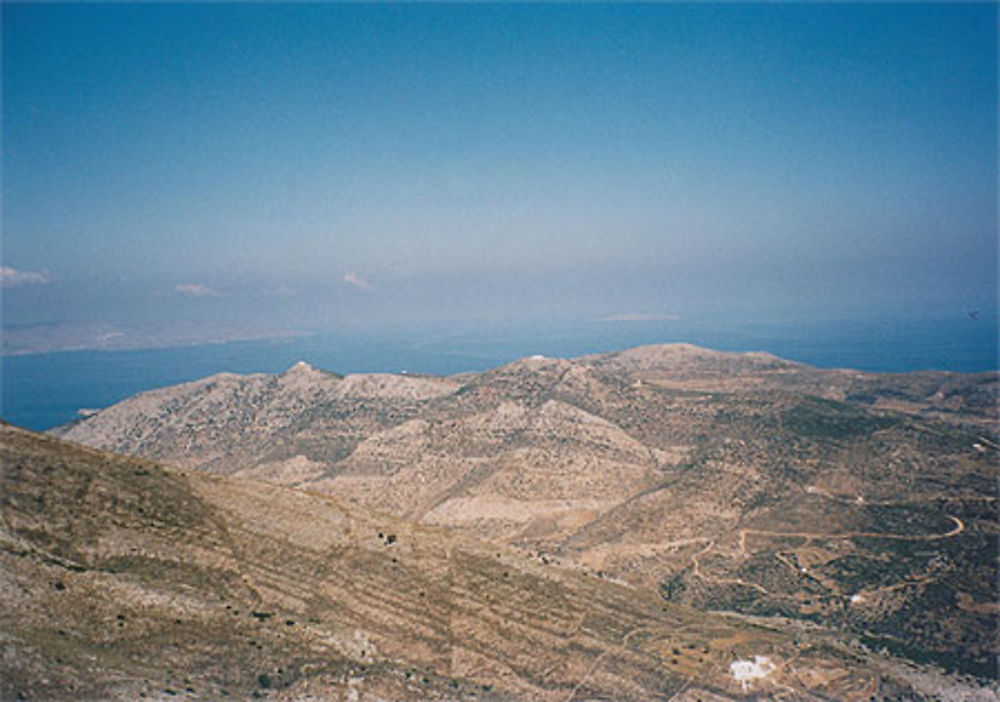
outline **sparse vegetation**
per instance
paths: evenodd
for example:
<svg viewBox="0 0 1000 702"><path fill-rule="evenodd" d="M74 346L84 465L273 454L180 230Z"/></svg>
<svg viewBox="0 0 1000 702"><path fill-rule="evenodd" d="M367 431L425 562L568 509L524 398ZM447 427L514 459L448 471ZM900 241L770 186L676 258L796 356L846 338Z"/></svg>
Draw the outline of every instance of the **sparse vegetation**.
<svg viewBox="0 0 1000 702"><path fill-rule="evenodd" d="M53 669L51 690L75 689L102 698L110 679L129 681L128 697L167 695L265 697L287 688L305 696L324 684L345 694L352 675L387 698L454 698L456 689L521 694L614 696L622 687L673 695L684 685L730 689L717 671L758 651L815 668L816 697L839 698L863 693L874 673L851 640L956 674L986 675L995 650L996 464L984 453L982 415L937 407L963 380L909 377L843 376L707 351L662 347L576 361L553 359L514 364L463 380L305 374L292 393L275 378L217 380L132 401L69 430L101 432L116 447L217 471L245 465L255 479L295 482L312 493L173 469L81 449L5 428L3 568L46 616L27 627L9 614L2 623L27 656L4 671L15 686L42 697L37 670ZM152 645L189 678L182 682L143 657ZM882 689L905 699L913 689L889 676ZM469 680L453 675L452 660L468 661ZM740 617L766 617L767 626L745 626ZM337 497L314 495L318 485Z"/></svg>

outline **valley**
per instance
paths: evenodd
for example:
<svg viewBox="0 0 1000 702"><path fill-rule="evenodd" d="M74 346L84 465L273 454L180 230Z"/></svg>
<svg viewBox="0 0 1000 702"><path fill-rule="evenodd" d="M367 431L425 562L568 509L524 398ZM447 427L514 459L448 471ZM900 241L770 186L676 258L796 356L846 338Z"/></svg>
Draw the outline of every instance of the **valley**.
<svg viewBox="0 0 1000 702"><path fill-rule="evenodd" d="M765 354L726 353L670 344L573 359L530 357L486 372L444 377L380 374L342 376L299 363L282 375L223 375L142 394L51 433L91 450L5 428L5 462L23 472L5 475L5 553L23 600L45 613L67 592L32 585L68 568L84 594L111 583L156 623L142 632L172 641L226 686L280 697L280 685L261 689L253 675L287 683L287 690L338 698L355 679L364 696L565 699L729 699L751 693L790 699L857 699L896 695L932 698L942 690L960 691L964 699L994 699L997 554L997 374L916 373L889 375L812 368ZM129 664L72 684L100 684L111 695L179 688L177 680ZM70 472L104 502L58 526L50 510L73 512L67 487L18 453ZM133 510L154 492L192 506L190 521L168 527ZM52 654L54 620L17 635L41 660ZM76 641L116 651L98 619L78 620ZM163 489L137 488L136 465L157 475ZM170 617L200 632L188 639L167 634ZM242 650L224 632L229 621L251 641ZM732 664L767 658L739 680ZM109 475L82 477L97 466L119 466ZM18 679L36 685L37 673L18 668ZM130 682L107 688L114 675Z"/></svg>

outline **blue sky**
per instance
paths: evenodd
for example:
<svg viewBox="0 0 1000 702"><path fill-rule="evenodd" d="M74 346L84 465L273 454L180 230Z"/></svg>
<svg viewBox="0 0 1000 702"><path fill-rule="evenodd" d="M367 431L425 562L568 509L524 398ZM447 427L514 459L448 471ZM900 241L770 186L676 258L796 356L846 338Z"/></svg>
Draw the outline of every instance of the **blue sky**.
<svg viewBox="0 0 1000 702"><path fill-rule="evenodd" d="M707 314L844 317L877 313L964 314L967 309L995 310L997 291L997 8L992 4L444 4L3 4L3 308L5 324L51 321L166 322L189 319L330 327L447 320L550 319Z"/></svg>

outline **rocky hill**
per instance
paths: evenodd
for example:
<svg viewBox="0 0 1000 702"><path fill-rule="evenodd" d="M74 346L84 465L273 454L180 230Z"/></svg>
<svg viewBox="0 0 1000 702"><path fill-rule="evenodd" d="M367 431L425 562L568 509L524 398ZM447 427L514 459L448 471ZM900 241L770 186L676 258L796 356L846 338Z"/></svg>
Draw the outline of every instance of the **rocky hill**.
<svg viewBox="0 0 1000 702"><path fill-rule="evenodd" d="M796 699L920 698L951 688L976 699L990 699L989 690L905 665L814 627L789 633L766 620L746 621L667 603L653 593L550 564L438 527L418 525L332 498L253 481L161 466L142 459L119 457L0 424L2 519L0 534L0 699L341 699L724 700L755 694Z"/></svg>
<svg viewBox="0 0 1000 702"><path fill-rule="evenodd" d="M281 376L220 376L139 395L62 430L64 437L103 449L153 458L173 465L257 479L322 493L427 526L445 527L510 547L537 560L624 582L686 606L776 618L790 626L808 623L851 634L870 646L959 673L995 677L997 498L996 374L919 373L892 375L817 369L764 354L731 354L672 344L573 359L527 358L481 374L442 378L395 375L339 376L299 364Z"/></svg>

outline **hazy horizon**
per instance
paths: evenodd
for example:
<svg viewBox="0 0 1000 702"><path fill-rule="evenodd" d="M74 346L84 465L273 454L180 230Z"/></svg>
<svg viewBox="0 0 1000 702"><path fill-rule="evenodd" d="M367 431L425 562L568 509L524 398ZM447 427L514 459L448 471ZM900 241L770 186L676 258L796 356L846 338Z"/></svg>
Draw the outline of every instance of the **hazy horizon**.
<svg viewBox="0 0 1000 702"><path fill-rule="evenodd" d="M883 315L997 316L997 7L993 4L445 4L3 4L3 323L8 326L53 322L163 325L192 322L317 329L511 320L634 319L719 317L847 319Z"/></svg>

